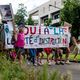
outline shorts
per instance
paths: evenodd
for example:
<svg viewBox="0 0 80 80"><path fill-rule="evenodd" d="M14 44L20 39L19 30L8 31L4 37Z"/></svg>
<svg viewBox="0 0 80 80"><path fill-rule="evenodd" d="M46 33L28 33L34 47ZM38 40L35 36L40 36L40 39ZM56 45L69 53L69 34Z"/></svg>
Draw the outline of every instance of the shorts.
<svg viewBox="0 0 80 80"><path fill-rule="evenodd" d="M24 48L20 47L17 47L16 49L17 55L20 54L24 54L25 52Z"/></svg>
<svg viewBox="0 0 80 80"><path fill-rule="evenodd" d="M41 53L43 50L43 48L38 48L37 51L37 53Z"/></svg>
<svg viewBox="0 0 80 80"><path fill-rule="evenodd" d="M37 51L36 56L38 56L40 55L38 54L43 52L43 48L37 48Z"/></svg>
<svg viewBox="0 0 80 80"><path fill-rule="evenodd" d="M55 58L62 57L62 53L57 54L59 53L55 53Z"/></svg>
<svg viewBox="0 0 80 80"><path fill-rule="evenodd" d="M55 53L55 58L62 57L62 53L63 54L60 50L59 52L59 54L56 50Z"/></svg>
<svg viewBox="0 0 80 80"><path fill-rule="evenodd" d="M64 54L68 53L66 51L67 48L63 48L62 51L63 49L63 54Z"/></svg>
<svg viewBox="0 0 80 80"><path fill-rule="evenodd" d="M45 48L44 50L48 56L49 55L50 55L52 51L52 49L50 48Z"/></svg>

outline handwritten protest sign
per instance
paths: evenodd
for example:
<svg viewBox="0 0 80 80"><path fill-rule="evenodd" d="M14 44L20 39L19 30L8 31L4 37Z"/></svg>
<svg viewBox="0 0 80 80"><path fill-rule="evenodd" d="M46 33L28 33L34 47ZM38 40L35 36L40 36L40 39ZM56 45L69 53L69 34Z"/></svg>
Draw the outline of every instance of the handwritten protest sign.
<svg viewBox="0 0 80 80"><path fill-rule="evenodd" d="M68 27L52 27L38 26L29 26L24 29L24 33L26 34L25 37L25 46L23 47L28 48L41 48L52 47L50 48L57 47L68 47L69 45L69 39L68 41L69 38L68 33L69 35ZM11 44L10 40L9 42L10 36L8 36L6 40L9 40L7 41L5 41L9 43L6 45L11 45Z"/></svg>
<svg viewBox="0 0 80 80"><path fill-rule="evenodd" d="M66 35L61 36L59 35L33 35L29 36L26 36L25 39L25 48L41 48L52 47L50 48L57 47L67 47L68 45L68 39L67 41L68 36Z"/></svg>
<svg viewBox="0 0 80 80"><path fill-rule="evenodd" d="M28 26L25 30L26 35L25 36L25 48L39 48L54 47L68 47L69 45L68 38L69 40L68 35L69 31L68 33L68 27L47 27L41 26L43 27L35 26L37 27L33 26L35 27L31 26Z"/></svg>
<svg viewBox="0 0 80 80"><path fill-rule="evenodd" d="M25 28L25 32L27 35L40 34L38 35L46 34L44 35L48 34L59 35L63 35L68 34L69 30L68 32L68 27L51 27L39 26L29 26Z"/></svg>
<svg viewBox="0 0 80 80"><path fill-rule="evenodd" d="M4 24L4 28L5 36L5 47L6 49L11 48L13 48L13 44L12 46L11 41L13 33L13 27L12 22L7 22L7 24Z"/></svg>

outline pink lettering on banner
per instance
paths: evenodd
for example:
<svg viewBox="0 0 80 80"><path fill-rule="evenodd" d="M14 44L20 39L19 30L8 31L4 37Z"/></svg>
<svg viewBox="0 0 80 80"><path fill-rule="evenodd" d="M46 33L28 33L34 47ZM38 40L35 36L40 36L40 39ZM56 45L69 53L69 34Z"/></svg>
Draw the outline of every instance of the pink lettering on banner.
<svg viewBox="0 0 80 80"><path fill-rule="evenodd" d="M30 34L36 34L36 27L30 27ZM34 29L33 30L33 28L34 28Z"/></svg>
<svg viewBox="0 0 80 80"><path fill-rule="evenodd" d="M65 33L68 32L68 28L65 27L63 28Z"/></svg>
<svg viewBox="0 0 80 80"><path fill-rule="evenodd" d="M25 35L27 35L29 32L29 28L27 26L26 29Z"/></svg>
<svg viewBox="0 0 80 80"><path fill-rule="evenodd" d="M50 40L50 43L51 45L54 39L52 37Z"/></svg>
<svg viewBox="0 0 80 80"><path fill-rule="evenodd" d="M62 42L65 46L67 44L67 40L68 39L64 38L63 37Z"/></svg>

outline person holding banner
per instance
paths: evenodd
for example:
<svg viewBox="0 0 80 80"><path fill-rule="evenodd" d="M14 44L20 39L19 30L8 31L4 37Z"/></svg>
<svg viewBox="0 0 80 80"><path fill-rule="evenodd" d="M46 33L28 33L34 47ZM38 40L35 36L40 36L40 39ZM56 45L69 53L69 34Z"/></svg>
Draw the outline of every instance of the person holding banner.
<svg viewBox="0 0 80 80"><path fill-rule="evenodd" d="M15 44L16 48L15 46L17 53L17 57L19 61L20 64L22 64L22 54L25 52L24 47L25 44L24 39L25 39L24 34L24 30L23 26L20 26L19 29L19 33L17 35L17 39Z"/></svg>
<svg viewBox="0 0 80 80"><path fill-rule="evenodd" d="M71 40L71 32L70 34L71 30L71 27L69 27L68 37L69 47L66 48L66 53L67 51L65 58L65 62L66 64L70 64L69 60L69 56L71 51L70 50L71 45L72 47Z"/></svg>
<svg viewBox="0 0 80 80"><path fill-rule="evenodd" d="M42 59L44 55L43 54L43 48L37 48L37 54L36 52L37 60L38 65L42 65L41 59ZM41 57L40 57L40 53L41 53ZM40 59L39 61L39 56L40 58Z"/></svg>
<svg viewBox="0 0 80 80"><path fill-rule="evenodd" d="M30 56L28 60L28 61L32 62L34 66L38 66L37 65L35 62L36 53L36 49L32 48L30 48L29 51L29 56Z"/></svg>
<svg viewBox="0 0 80 80"><path fill-rule="evenodd" d="M56 48L55 53L55 61L56 63L55 64L57 65L62 64L60 65L64 65L64 64L62 60L63 50L60 48Z"/></svg>
<svg viewBox="0 0 80 80"><path fill-rule="evenodd" d="M50 64L49 60L49 56L52 52L52 49L50 48L44 48L45 53L46 51L47 56L47 60L48 64Z"/></svg>

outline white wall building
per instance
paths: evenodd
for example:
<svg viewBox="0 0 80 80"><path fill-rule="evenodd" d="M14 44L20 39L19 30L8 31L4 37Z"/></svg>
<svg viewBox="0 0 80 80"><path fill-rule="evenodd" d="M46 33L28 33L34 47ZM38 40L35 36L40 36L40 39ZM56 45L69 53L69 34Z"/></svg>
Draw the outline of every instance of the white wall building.
<svg viewBox="0 0 80 80"><path fill-rule="evenodd" d="M29 12L29 16L38 16L38 23L39 25L44 24L44 21L48 18L52 18L52 25L57 26L59 26L60 19L59 16L60 10L62 7L62 1L60 0L51 0L49 1L34 9ZM56 7L55 8L55 6L56 6Z"/></svg>

